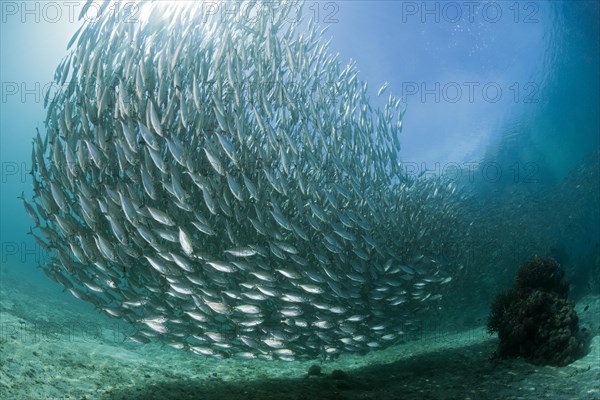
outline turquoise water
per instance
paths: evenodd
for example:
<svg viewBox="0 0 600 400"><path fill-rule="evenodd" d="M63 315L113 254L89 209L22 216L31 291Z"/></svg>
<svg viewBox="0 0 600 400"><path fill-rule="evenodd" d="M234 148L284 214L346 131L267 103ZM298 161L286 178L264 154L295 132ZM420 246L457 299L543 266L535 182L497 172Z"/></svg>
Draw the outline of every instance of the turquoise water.
<svg viewBox="0 0 600 400"><path fill-rule="evenodd" d="M339 52L342 65L354 59L362 80L368 82L372 104L380 106L376 91L385 82L389 82L388 92L402 98L406 109L400 141L402 150L399 155L403 172L412 177L442 177L456 182L468 194L463 205L465 220L474 221L473 230L459 250L460 259L449 272L453 283L443 290L443 301L420 316L423 328L433 330L436 322L459 320L469 324L483 324L494 294L512 284L517 267L532 255L551 255L561 263L572 286L570 297L575 300L600 292L600 257L599 176L600 156L599 95L599 10L597 2L552 2L480 3L472 10L458 3L384 2L355 2L307 3L307 14L315 17L331 39L331 53ZM2 256L0 274L2 289L20 289L30 297L38 295L69 302L84 316L96 317L94 308L75 299L36 268L50 257L27 233L32 224L17 196L24 192L31 199L31 144L37 128L44 134L43 96L64 53L67 42L80 25L69 18L66 8L54 19L54 10L40 3L28 14L21 3L2 3L1 59L2 107L0 119L1 191L1 231Z"/></svg>

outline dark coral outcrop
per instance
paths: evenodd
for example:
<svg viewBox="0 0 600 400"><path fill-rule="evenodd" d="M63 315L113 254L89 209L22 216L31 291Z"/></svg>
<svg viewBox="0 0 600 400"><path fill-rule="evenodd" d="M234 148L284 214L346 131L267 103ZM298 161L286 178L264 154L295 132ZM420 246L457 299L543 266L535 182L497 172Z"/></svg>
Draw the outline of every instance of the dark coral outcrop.
<svg viewBox="0 0 600 400"><path fill-rule="evenodd" d="M564 278L564 273L554 259L535 257L523 264L516 273L515 287L498 295L493 303L488 321L488 332L493 333L497 332L500 340L497 357L522 357L533 364L561 366L569 364L584 354L585 341L578 328L578 319L573 303L568 300L569 285Z"/></svg>
<svg viewBox="0 0 600 400"><path fill-rule="evenodd" d="M544 292L554 294L560 298L567 299L569 291L569 284L564 278L564 272L561 268L558 262L551 258L546 258L534 257L522 265L516 273L515 286L516 290L520 291L524 296L535 290L540 290Z"/></svg>

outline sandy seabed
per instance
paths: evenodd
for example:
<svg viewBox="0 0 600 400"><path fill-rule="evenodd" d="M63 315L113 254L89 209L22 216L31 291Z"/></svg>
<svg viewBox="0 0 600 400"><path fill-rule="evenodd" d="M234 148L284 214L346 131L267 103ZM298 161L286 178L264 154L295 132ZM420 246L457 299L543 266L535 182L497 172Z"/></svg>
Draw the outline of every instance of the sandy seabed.
<svg viewBox="0 0 600 400"><path fill-rule="evenodd" d="M139 345L123 340L127 327L118 321L103 316L85 304L75 304L66 294L59 296L19 289L0 285L0 399L21 400L109 399L140 400L200 399L204 400L345 399L424 399L463 399L467 400L506 399L600 400L600 296L588 296L580 301L576 308L583 326L594 334L588 355L565 367L542 367L529 364L522 360L496 360L492 358L498 340L487 334L484 325L463 331L430 335L363 356L343 356L334 361L291 362L269 361L214 360L157 344ZM314 364L321 366L322 375L307 377L307 369ZM340 378L331 375L334 370L345 371Z"/></svg>

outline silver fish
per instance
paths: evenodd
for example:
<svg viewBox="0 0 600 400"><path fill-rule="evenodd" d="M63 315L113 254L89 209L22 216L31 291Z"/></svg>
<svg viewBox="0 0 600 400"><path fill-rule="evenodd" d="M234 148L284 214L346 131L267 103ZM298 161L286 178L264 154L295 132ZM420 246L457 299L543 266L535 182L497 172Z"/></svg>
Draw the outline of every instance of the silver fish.
<svg viewBox="0 0 600 400"><path fill-rule="evenodd" d="M46 275L108 316L132 322L139 331L129 339L141 343L158 340L174 348L216 358L281 359L334 358L345 352L361 353L390 346L417 329L416 319L443 299L442 295L460 280L452 277L461 267L461 243L472 229L461 212L469 199L457 186L442 179L417 178L404 173L399 162L402 103L392 94L382 109L369 105L367 85L359 79L356 65L342 66L312 21L305 31L285 17L297 8L290 2L260 4L266 9L253 19L236 18L235 14L204 15L199 2L139 2L134 3L148 17L132 25L101 12L93 23L84 23L70 41L66 56L57 69L55 80L68 86L46 102L46 136L36 135L31 156L35 198L22 201L34 224L31 233L37 243L49 251L51 262L43 268ZM232 338L221 327L239 327L238 337ZM390 88L384 85L377 94L381 97Z"/></svg>

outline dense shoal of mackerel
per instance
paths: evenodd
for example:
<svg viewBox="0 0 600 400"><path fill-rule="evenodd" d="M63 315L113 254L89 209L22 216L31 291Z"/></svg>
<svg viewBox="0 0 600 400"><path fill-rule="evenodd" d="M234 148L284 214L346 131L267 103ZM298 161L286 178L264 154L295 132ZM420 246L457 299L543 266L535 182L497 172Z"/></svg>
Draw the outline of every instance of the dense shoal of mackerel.
<svg viewBox="0 0 600 400"><path fill-rule="evenodd" d="M138 329L130 338L143 344L155 339L206 356L294 360L299 358L332 357L344 352L363 352L392 345L413 329L414 318L435 305L455 266L451 262L465 232L459 232L461 195L455 185L436 179L417 179L401 174L399 159L402 106L400 100L390 95L382 108L372 107L355 65L341 66L314 21L304 21L299 3L237 4L239 13L206 13L201 3L138 2L140 20L133 23L108 11L106 2L97 19L84 22L69 44L68 54L56 70L55 81L60 90L47 100L46 136L36 135L32 152L34 199L22 199L36 226L31 231L38 243L53 254L43 271L78 298L92 303L107 315L133 323ZM376 94L383 100L385 85Z"/></svg>

